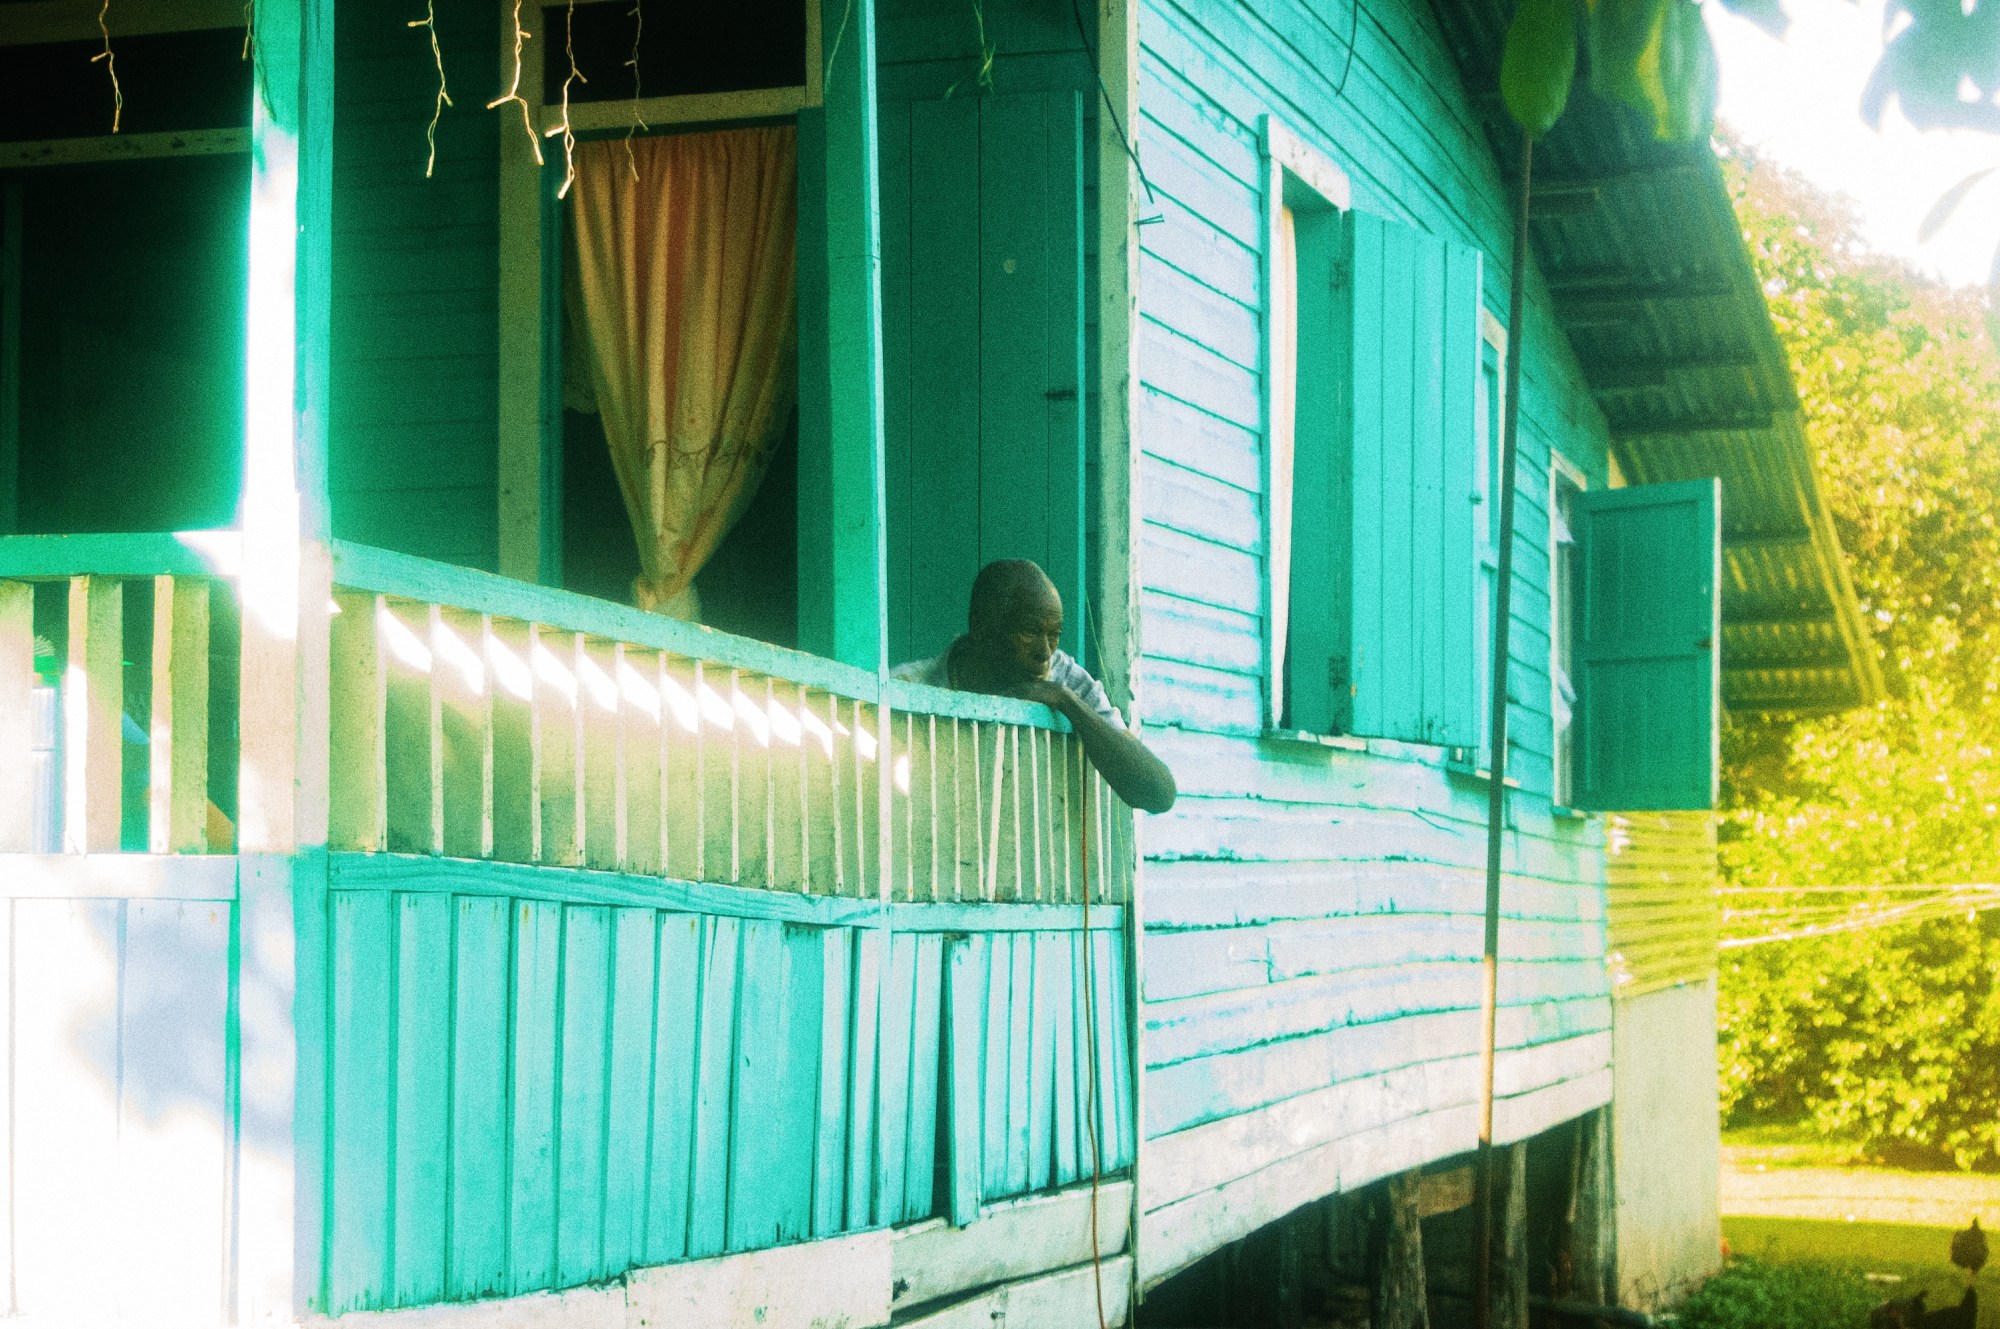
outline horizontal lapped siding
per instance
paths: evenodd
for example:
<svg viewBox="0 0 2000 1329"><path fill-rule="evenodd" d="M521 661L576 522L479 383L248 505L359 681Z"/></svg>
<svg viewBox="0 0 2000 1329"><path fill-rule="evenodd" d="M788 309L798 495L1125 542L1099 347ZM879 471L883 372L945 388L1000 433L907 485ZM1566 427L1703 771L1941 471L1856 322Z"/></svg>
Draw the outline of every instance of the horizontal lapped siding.
<svg viewBox="0 0 2000 1329"><path fill-rule="evenodd" d="M1151 1282L1313 1197L1468 1149L1476 1141L1485 786L1446 770L1440 749L1376 742L1363 751L1262 738L1264 540L1260 115L1271 113L1349 173L1355 206L1478 246L1486 253L1484 303L1504 315L1511 229L1505 187L1427 8L1410 0L1378 0L1362 9L1350 66L1347 13L1293 0L1225 6L1152 0L1141 11L1139 140L1160 222L1141 227L1139 424L1144 716L1182 786L1176 810L1146 826L1144 1010L1146 1277ZM1552 446L1600 485L1607 465L1604 429L1538 280L1530 287L1525 349L1511 667L1511 772L1524 787L1512 800L1502 940L1498 1134L1517 1139L1606 1101L1610 1088L1601 825L1552 814L1547 487Z"/></svg>

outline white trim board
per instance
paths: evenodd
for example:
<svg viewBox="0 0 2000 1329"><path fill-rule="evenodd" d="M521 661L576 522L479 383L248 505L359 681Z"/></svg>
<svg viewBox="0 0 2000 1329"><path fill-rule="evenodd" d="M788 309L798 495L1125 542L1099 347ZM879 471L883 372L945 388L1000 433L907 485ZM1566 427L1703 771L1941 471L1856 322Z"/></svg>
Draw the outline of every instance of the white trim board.
<svg viewBox="0 0 2000 1329"><path fill-rule="evenodd" d="M899 1309L936 1301L963 1291L1030 1277L1068 1266L1088 1263L1092 1258L1089 1184L1049 1195L1004 1202L986 1208L977 1221L956 1229L941 1217L897 1232L892 1254L893 1302ZM1131 1217L1131 1183L1120 1181L1101 1184L1097 1198L1097 1254L1106 1261L1126 1251Z"/></svg>
<svg viewBox="0 0 2000 1329"><path fill-rule="evenodd" d="M40 898L51 899L96 898L171 899L203 901L231 901L237 897L238 860L232 855L200 855L0 853L0 899Z"/></svg>

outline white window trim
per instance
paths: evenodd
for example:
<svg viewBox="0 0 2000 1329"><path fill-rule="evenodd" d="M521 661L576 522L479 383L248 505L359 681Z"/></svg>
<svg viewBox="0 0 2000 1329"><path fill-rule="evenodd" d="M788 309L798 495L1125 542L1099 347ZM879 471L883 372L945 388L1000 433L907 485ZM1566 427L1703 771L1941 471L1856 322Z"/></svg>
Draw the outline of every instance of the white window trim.
<svg viewBox="0 0 2000 1329"><path fill-rule="evenodd" d="M1556 532L1560 489L1566 483L1578 493L1589 492L1589 480L1583 470L1551 448L1548 472L1547 514L1548 598L1550 618L1548 626L1551 742L1551 804L1558 812L1571 810L1567 799L1574 791L1563 787L1560 749L1562 734L1556 724L1557 707L1561 703L1558 628L1559 615L1574 608L1559 602L1561 551ZM1568 731L1574 735L1575 716L1573 707Z"/></svg>
<svg viewBox="0 0 2000 1329"><path fill-rule="evenodd" d="M1265 297L1260 333L1265 564L1262 582L1264 704L1266 732L1278 732L1284 708L1284 647L1290 608L1292 485L1290 430L1280 444L1280 407L1275 398L1281 345L1272 308L1283 214L1292 205L1287 196L1302 200L1313 197L1335 211L1351 208L1351 183L1345 171L1276 118L1266 113L1260 124L1260 156L1264 187L1260 253L1262 286ZM1296 385L1296 366L1286 381ZM1349 739L1340 746L1362 746Z"/></svg>
<svg viewBox="0 0 2000 1329"><path fill-rule="evenodd" d="M1493 478L1504 446L1506 401L1504 388L1510 335L1501 320L1482 304L1479 318L1482 360L1486 346L1495 352L1501 389L1490 408L1494 413L1488 435L1481 439L1480 469L1476 481L1480 497L1482 537L1475 545L1475 593L1480 599L1483 619L1475 663L1484 667L1477 669L1477 709L1481 730L1474 745L1450 749L1446 765L1456 773L1490 780L1486 748L1490 737L1492 681L1490 663L1494 593L1488 582L1489 571L1497 587L1498 547L1494 538L1498 517L1499 496L1493 492ZM1510 776L1504 782L1510 787L1519 787L1517 778Z"/></svg>

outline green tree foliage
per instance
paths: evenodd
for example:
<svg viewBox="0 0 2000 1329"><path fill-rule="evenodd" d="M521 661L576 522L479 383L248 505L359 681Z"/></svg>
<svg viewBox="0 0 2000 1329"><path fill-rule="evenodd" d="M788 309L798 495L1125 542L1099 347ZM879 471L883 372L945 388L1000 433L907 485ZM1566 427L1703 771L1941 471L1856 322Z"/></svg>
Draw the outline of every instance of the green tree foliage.
<svg viewBox="0 0 2000 1329"><path fill-rule="evenodd" d="M1864 608L1882 650L1890 699L1873 708L1804 721L1732 718L1725 737L1725 814L1721 829L1725 882L1750 888L2000 882L2000 370L1975 297L1943 288L1861 248L1852 216L1801 181L1736 149L1729 160L1739 216L1796 380L1826 494ZM2000 918L1935 920L1724 952L1721 1056L1724 1108L1739 1120L1808 1116L1822 1129L1934 1150L1967 1165L2000 1159ZM1803 893L1757 897L1779 911L1824 902Z"/></svg>

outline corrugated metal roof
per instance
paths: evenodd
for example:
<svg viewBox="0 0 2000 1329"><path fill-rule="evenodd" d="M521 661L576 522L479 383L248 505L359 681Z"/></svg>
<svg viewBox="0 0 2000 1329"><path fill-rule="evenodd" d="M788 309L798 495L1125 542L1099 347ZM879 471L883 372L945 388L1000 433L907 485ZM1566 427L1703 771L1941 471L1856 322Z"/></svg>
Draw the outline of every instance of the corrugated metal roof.
<svg viewBox="0 0 2000 1329"><path fill-rule="evenodd" d="M1719 476L1723 492L1724 703L1742 710L1832 710L1870 702L1882 695L1882 676L1811 461L1783 348L1777 339L1717 162L1709 145L1659 144L1636 115L1578 86L1561 121L1535 149L1531 239L1541 273L1610 430L1621 466L1634 484ZM1519 169L1520 135L1494 95L1508 0L1433 0L1502 168Z"/></svg>

